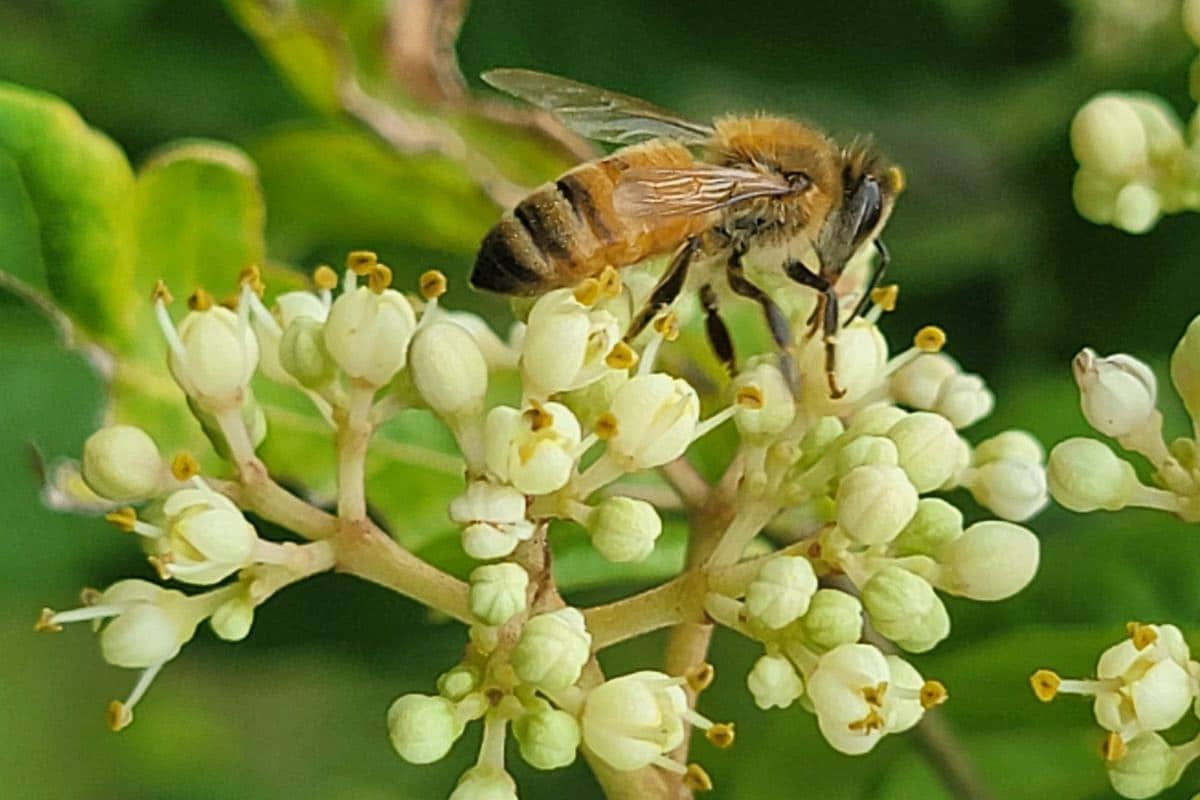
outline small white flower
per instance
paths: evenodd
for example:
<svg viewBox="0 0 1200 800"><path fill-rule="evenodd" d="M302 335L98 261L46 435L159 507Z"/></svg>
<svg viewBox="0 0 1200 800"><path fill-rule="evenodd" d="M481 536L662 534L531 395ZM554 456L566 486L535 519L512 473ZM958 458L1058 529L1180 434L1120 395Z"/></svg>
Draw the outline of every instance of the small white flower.
<svg viewBox="0 0 1200 800"><path fill-rule="evenodd" d="M581 436L580 426L574 415L563 404L551 403L533 405L523 411L507 406L497 406L490 411L485 421L485 448L487 468L501 480L508 482L524 493L533 495L544 494L561 489L570 479L577 460Z"/></svg>
<svg viewBox="0 0 1200 800"><path fill-rule="evenodd" d="M526 497L515 488L479 480L469 484L465 493L451 501L448 512L451 520L464 526L462 537L464 550L474 559L491 560L509 555L519 542L531 538L535 525L526 519Z"/></svg>
<svg viewBox="0 0 1200 800"><path fill-rule="evenodd" d="M149 524L136 529L154 538L160 567L165 574L185 582L202 585L214 584L253 562L258 538L255 530L234 503L198 480L196 486L177 490L167 497L162 507L164 522L154 531Z"/></svg>
<svg viewBox="0 0 1200 800"><path fill-rule="evenodd" d="M1073 511L1088 512L1103 509L1113 511L1123 508L1134 498L1141 486L1132 464L1116 456L1108 446L1096 440L1084 438L1073 438L1059 444L1052 450L1047 468L1047 476L1050 492L1058 503Z"/></svg>
<svg viewBox="0 0 1200 800"><path fill-rule="evenodd" d="M1090 425L1103 434L1114 437L1121 437L1133 433L1150 422L1156 410L1157 386L1155 376L1147 365L1128 355L1120 354L1100 359L1092 349L1086 348L1077 355L1072 364L1073 373L1080 392L1081 408Z"/></svg>
<svg viewBox="0 0 1200 800"><path fill-rule="evenodd" d="M392 745L401 757L413 764L428 764L439 760L445 756L464 730L464 721L459 717L454 703L444 697L409 694L400 697L392 704L387 713L387 724Z"/></svg>
<svg viewBox="0 0 1200 800"><path fill-rule="evenodd" d="M748 391L753 393L754 403L739 403L734 413L734 421L742 437L748 441L766 441L780 433L790 426L795 416L795 402L787 380L777 366L765 360L761 360L745 368L734 381L734 392Z"/></svg>
<svg viewBox="0 0 1200 800"><path fill-rule="evenodd" d="M1037 570L1040 550L1038 538L1027 529L1011 523L999 521L983 521L971 525L959 536L944 546L938 557L946 572L945 580L939 580L939 587L954 594L981 601L997 601L1012 596L1029 584Z"/></svg>
<svg viewBox="0 0 1200 800"><path fill-rule="evenodd" d="M607 442L607 454L627 471L635 471L663 465L681 456L695 437L700 415L699 399L694 389L684 380L659 373L633 377L618 389L609 412L615 421L615 430Z"/></svg>
<svg viewBox="0 0 1200 800"><path fill-rule="evenodd" d="M409 355L413 380L422 397L434 412L451 423L463 417L474 417L482 413L488 380L487 364L475 340L467 330L453 322L435 322L425 326L413 338Z"/></svg>
<svg viewBox="0 0 1200 800"><path fill-rule="evenodd" d="M898 467L881 465L855 467L839 484L836 495L837 517L838 525L847 536L858 543L867 545L880 544L890 541L908 524L916 512L919 496L904 471Z"/></svg>
<svg viewBox="0 0 1200 800"><path fill-rule="evenodd" d="M634 562L644 560L653 552L655 544L662 531L662 521L654 507L645 501L621 496L607 497L592 511L587 520L587 528L593 545L604 558L615 563Z"/></svg>
<svg viewBox="0 0 1200 800"><path fill-rule="evenodd" d="M820 651L829 651L841 645L857 642L861 638L863 629L863 607L858 598L846 592L825 588L817 591L813 596L807 612L801 620L800 626L805 642Z"/></svg>
<svg viewBox="0 0 1200 800"><path fill-rule="evenodd" d="M558 769L570 765L575 759L581 736L578 723L572 714L546 706L520 717L513 722L513 732L518 742L522 758L537 769L546 770Z"/></svg>
<svg viewBox="0 0 1200 800"><path fill-rule="evenodd" d="M500 625L525 609L528 574L521 566L510 562L477 567L470 575L468 604L472 614L487 625Z"/></svg>
<svg viewBox="0 0 1200 800"><path fill-rule="evenodd" d="M325 344L329 353L348 377L374 387L386 385L407 362L408 345L416 326L415 314L408 300L396 290L387 289L377 292L365 286L341 294L333 303L324 327Z"/></svg>
<svg viewBox="0 0 1200 800"><path fill-rule="evenodd" d="M749 585L746 595L746 610L751 619L773 630L784 628L807 612L811 600L818 587L816 575L809 561L800 556L779 556L769 560L763 565L754 581Z"/></svg>
<svg viewBox="0 0 1200 800"><path fill-rule="evenodd" d="M556 392L577 389L602 378L610 369L605 359L621 340L621 329L617 319L607 311L586 306L575 298L571 289L558 289L541 296L530 311L522 346L520 365L525 389L531 396L544 398Z"/></svg>
<svg viewBox="0 0 1200 800"><path fill-rule="evenodd" d="M576 682L590 657L591 637L586 629L583 616L577 609L566 607L556 611L533 616L525 624L511 658L511 663L518 676L523 682L552 691L564 689Z"/></svg>
<svg viewBox="0 0 1200 800"><path fill-rule="evenodd" d="M166 589L146 581L132 580L119 581L101 594L94 606L83 610L98 618L103 614L111 618L101 631L100 644L104 660L117 667L144 669L160 665L174 658L194 634L196 627L203 618L195 613L195 608L180 591ZM57 621L70 621L64 618L73 612L65 612Z"/></svg>
<svg viewBox="0 0 1200 800"><path fill-rule="evenodd" d="M684 736L684 720L690 718L686 696L680 684L684 681L658 672L642 671L609 680L589 692L580 720L583 742L593 753L615 769L625 771L640 769L653 764L673 770L666 755L682 743Z"/></svg>
<svg viewBox="0 0 1200 800"><path fill-rule="evenodd" d="M927 412L916 412L909 415L890 428L887 435L896 445L899 457L899 465L903 469L918 492L927 492L938 488L951 479L960 463L961 449L959 438L952 424L943 416Z"/></svg>
<svg viewBox="0 0 1200 800"><path fill-rule="evenodd" d="M1046 505L1048 498L1045 469L1040 465L1011 459L1000 459L966 470L961 481L979 503L1004 519L1017 522L1025 521L1036 514Z"/></svg>
<svg viewBox="0 0 1200 800"><path fill-rule="evenodd" d="M889 565L882 568L862 586L862 602L876 630L909 652L924 652L931 649L948 636L951 624L946 609L928 581L898 566Z"/></svg>
<svg viewBox="0 0 1200 800"><path fill-rule="evenodd" d="M240 406L258 362L258 346L246 320L228 309L211 303L211 298L201 294L195 310L189 311L176 330L172 327L162 300L157 303L160 324L169 344L168 365L172 374L183 390L203 409L216 413Z"/></svg>
<svg viewBox="0 0 1200 800"><path fill-rule="evenodd" d="M1124 754L1118 759L1110 761L1106 764L1109 780L1115 791L1123 797L1139 800L1156 796L1176 785L1190 760L1181 758L1179 752L1156 733L1142 733L1126 743Z"/></svg>
<svg viewBox="0 0 1200 800"><path fill-rule="evenodd" d="M81 468L83 479L96 494L113 501L127 501L145 498L154 494L165 476L165 465L156 445L149 435L139 428L125 425L115 425L102 428L91 435L84 444Z"/></svg>
<svg viewBox="0 0 1200 800"><path fill-rule="evenodd" d="M800 676L787 658L777 655L764 655L758 659L747 677L747 685L758 707L765 710L775 707L786 708L803 695L804 685Z"/></svg>

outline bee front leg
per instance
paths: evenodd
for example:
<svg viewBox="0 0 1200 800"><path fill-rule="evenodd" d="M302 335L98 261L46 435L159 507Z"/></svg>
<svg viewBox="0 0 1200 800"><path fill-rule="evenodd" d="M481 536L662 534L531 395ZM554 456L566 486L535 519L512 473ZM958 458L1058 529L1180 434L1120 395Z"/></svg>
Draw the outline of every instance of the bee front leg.
<svg viewBox="0 0 1200 800"><path fill-rule="evenodd" d="M633 318L624 338L627 343L636 338L654 318L677 299L685 284L689 266L700 246L700 239L696 236L687 240L677 249L662 276L644 306Z"/></svg>
<svg viewBox="0 0 1200 800"><path fill-rule="evenodd" d="M838 299L832 283L824 277L814 273L798 260L790 259L784 263L784 271L790 278L803 285L814 289L821 293L817 307L809 321L814 334L818 320L821 323L825 353L825 370L831 397L835 399L845 396L845 390L837 385L835 369L836 365L836 336L839 326Z"/></svg>
<svg viewBox="0 0 1200 800"><path fill-rule="evenodd" d="M700 291L700 300L705 313L705 322L706 332L709 344L714 353L725 367L731 377L737 374L737 368L735 350L730 333L719 313L717 295L711 284L705 284Z"/></svg>
<svg viewBox="0 0 1200 800"><path fill-rule="evenodd" d="M872 301L871 297L874 290L879 284L885 272L890 261L890 254L882 240L876 239L873 244L879 255L873 272L864 288L863 293L848 321L852 321L865 313Z"/></svg>

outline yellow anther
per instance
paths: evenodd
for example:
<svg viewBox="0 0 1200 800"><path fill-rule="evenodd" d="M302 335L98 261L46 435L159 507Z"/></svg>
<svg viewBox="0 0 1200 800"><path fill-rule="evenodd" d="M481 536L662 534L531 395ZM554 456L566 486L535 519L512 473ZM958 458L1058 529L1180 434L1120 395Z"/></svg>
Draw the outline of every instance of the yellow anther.
<svg viewBox="0 0 1200 800"><path fill-rule="evenodd" d="M751 410L759 410L763 407L765 400L762 390L756 385L750 384L738 388L735 394L735 404Z"/></svg>
<svg viewBox="0 0 1200 800"><path fill-rule="evenodd" d="M261 298L265 290L265 284L263 280L260 266L253 264L242 269L239 274L238 282L239 286L247 286L257 296Z"/></svg>
<svg viewBox="0 0 1200 800"><path fill-rule="evenodd" d="M877 709L873 708L868 711L866 716L849 724L848 729L853 732L868 734L873 732L882 730L885 726L885 721L883 717Z"/></svg>
<svg viewBox="0 0 1200 800"><path fill-rule="evenodd" d="M920 690L919 699L923 709L928 710L945 702L948 698L948 692L944 685L940 681L934 680L928 680L922 686Z"/></svg>
<svg viewBox="0 0 1200 800"><path fill-rule="evenodd" d="M432 269L424 272L419 279L419 288L421 296L427 301L433 300L441 296L447 291L448 283L446 276L440 270Z"/></svg>
<svg viewBox="0 0 1200 800"><path fill-rule="evenodd" d="M678 315L673 311L669 310L655 317L653 324L654 330L660 334L667 341L675 341L679 335L679 328Z"/></svg>
<svg viewBox="0 0 1200 800"><path fill-rule="evenodd" d="M323 264L316 267L312 275L314 286L319 290L332 290L338 285L339 279L337 273L328 265Z"/></svg>
<svg viewBox="0 0 1200 800"><path fill-rule="evenodd" d="M196 476L200 473L200 467L195 457L189 451L181 451L173 457L171 464L171 472L175 479L181 482L187 481Z"/></svg>
<svg viewBox="0 0 1200 800"><path fill-rule="evenodd" d="M1102 740L1100 747L1100 752L1105 761L1111 762L1120 761L1128 752L1127 744L1117 732L1109 732L1106 737Z"/></svg>
<svg viewBox="0 0 1200 800"><path fill-rule="evenodd" d="M378 262L377 254L371 251L362 250L364 251L353 251L348 254L346 261L346 267L357 275L362 276L367 276L373 271Z"/></svg>
<svg viewBox="0 0 1200 800"><path fill-rule="evenodd" d="M120 701L114 700L109 705L106 711L106 723L110 730L114 732L118 732L122 730L132 723L133 719L133 710Z"/></svg>
<svg viewBox="0 0 1200 800"><path fill-rule="evenodd" d="M899 288L898 284L891 284L886 286L878 287L872 290L870 295L872 302L886 312L890 312L895 309L898 301L899 292Z"/></svg>
<svg viewBox="0 0 1200 800"><path fill-rule="evenodd" d="M531 401L531 407L525 411L523 416L531 431L536 432L543 430L552 426L553 422L553 415L544 408L541 404L536 401Z"/></svg>
<svg viewBox="0 0 1200 800"><path fill-rule="evenodd" d="M891 166L888 171L888 178L893 192L898 193L902 192L906 187L906 178L905 174L901 168L897 166Z"/></svg>
<svg viewBox="0 0 1200 800"><path fill-rule="evenodd" d="M622 287L622 281L618 270L614 267L610 265L605 267L597 277L602 295L607 298L615 298L620 294Z"/></svg>
<svg viewBox="0 0 1200 800"><path fill-rule="evenodd" d="M240 301L240 295L229 295L220 300L218 304L223 307L231 311L237 311Z"/></svg>
<svg viewBox="0 0 1200 800"><path fill-rule="evenodd" d="M638 358L638 354L625 341L619 341L606 356L605 362L607 366L614 369L623 370L631 368L636 365Z"/></svg>
<svg viewBox="0 0 1200 800"><path fill-rule="evenodd" d="M615 416L610 412L605 412L598 417L594 427L594 431L598 438L602 440L607 440L615 436L618 430L618 422Z"/></svg>
<svg viewBox="0 0 1200 800"><path fill-rule="evenodd" d="M187 300L188 308L193 311L206 311L212 308L214 304L214 300L211 294L202 288L197 288Z"/></svg>
<svg viewBox="0 0 1200 800"><path fill-rule="evenodd" d="M389 267L381 263L375 264L367 277L368 286L371 291L377 294L381 294L391 285L393 276L392 271Z"/></svg>
<svg viewBox="0 0 1200 800"><path fill-rule="evenodd" d="M160 579L165 581L172 578L170 567L172 563L172 558L170 553L165 553L160 556L148 556L148 561L155 570Z"/></svg>
<svg viewBox="0 0 1200 800"><path fill-rule="evenodd" d="M171 304L174 298L163 280L160 279L156 281L150 298L154 301L160 301L167 305Z"/></svg>
<svg viewBox="0 0 1200 800"><path fill-rule="evenodd" d="M713 790L713 783L711 778L705 770L697 764L693 763L688 765L682 779L683 786L694 792L706 792Z"/></svg>
<svg viewBox="0 0 1200 800"><path fill-rule="evenodd" d="M705 732L706 739L712 744L719 749L726 749L734 744L735 738L734 723L716 723Z"/></svg>
<svg viewBox="0 0 1200 800"><path fill-rule="evenodd" d="M918 349L928 353L935 353L940 351L946 343L946 335L943 329L937 326L930 325L922 328L918 331L914 338L914 346Z"/></svg>
<svg viewBox="0 0 1200 800"><path fill-rule="evenodd" d="M1041 702L1050 702L1056 697L1062 680L1054 671L1042 669L1035 672L1030 678L1030 682L1035 695Z"/></svg>
<svg viewBox="0 0 1200 800"><path fill-rule="evenodd" d="M869 705L876 707L882 707L888 688L888 682L882 682L873 687L865 687L860 691L864 699Z"/></svg>
<svg viewBox="0 0 1200 800"><path fill-rule="evenodd" d="M1157 631L1151 626L1136 622L1129 622L1126 627L1129 636L1138 651L1141 651L1156 641L1158 637Z"/></svg>
<svg viewBox="0 0 1200 800"><path fill-rule="evenodd" d="M43 608L38 619L33 627L34 632L60 632L63 627L52 620L56 613L53 609L47 608Z"/></svg>
<svg viewBox="0 0 1200 800"><path fill-rule="evenodd" d="M573 294L574 298L581 304L589 307L595 304L601 298L602 292L600 281L595 278L587 278L575 287Z"/></svg>
<svg viewBox="0 0 1200 800"><path fill-rule="evenodd" d="M690 689L694 692L698 693L703 691L711 685L715 677L715 669L711 663L704 662L688 671L685 678Z"/></svg>
<svg viewBox="0 0 1200 800"><path fill-rule="evenodd" d="M136 511L133 507L128 506L106 513L104 518L108 522L114 525L125 532L132 532L138 520Z"/></svg>

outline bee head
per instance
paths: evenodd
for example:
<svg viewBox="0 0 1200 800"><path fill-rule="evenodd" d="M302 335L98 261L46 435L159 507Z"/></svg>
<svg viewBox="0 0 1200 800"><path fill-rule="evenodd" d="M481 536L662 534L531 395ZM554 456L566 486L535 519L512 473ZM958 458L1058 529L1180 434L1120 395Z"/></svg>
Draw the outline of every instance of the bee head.
<svg viewBox="0 0 1200 800"><path fill-rule="evenodd" d="M896 197L904 186L903 174L898 167L889 165L869 144L856 144L842 151L842 193L839 204L832 210L820 234L817 250L826 269L839 275L849 260L865 245L877 238L891 212Z"/></svg>

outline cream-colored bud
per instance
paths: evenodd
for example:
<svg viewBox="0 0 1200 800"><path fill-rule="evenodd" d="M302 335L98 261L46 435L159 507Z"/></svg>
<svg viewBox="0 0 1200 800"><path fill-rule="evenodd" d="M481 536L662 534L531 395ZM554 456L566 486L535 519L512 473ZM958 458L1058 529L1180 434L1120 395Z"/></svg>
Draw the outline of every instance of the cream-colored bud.
<svg viewBox="0 0 1200 800"><path fill-rule="evenodd" d="M1026 528L1003 521L984 521L973 524L941 550L939 560L950 573L950 579L944 588L955 594L982 601L997 601L1012 596L1029 584L1037 570L1040 554L1038 538Z"/></svg>
<svg viewBox="0 0 1200 800"><path fill-rule="evenodd" d="M646 501L619 496L605 498L590 514L587 521L587 527L593 545L605 559L617 563L641 561L652 553L656 542L662 531L662 522L656 510Z"/></svg>
<svg viewBox="0 0 1200 800"><path fill-rule="evenodd" d="M747 613L751 619L773 630L778 630L790 624L807 612L810 602L818 587L816 575L809 560L798 556L778 556L767 561L761 568L756 578L748 587L745 604Z"/></svg>
<svg viewBox="0 0 1200 800"><path fill-rule="evenodd" d="M952 424L943 416L927 412L914 412L890 428L886 436L895 443L899 456L899 464L919 493L931 491L943 485L953 476L959 465L961 451L959 438Z"/></svg>
<svg viewBox="0 0 1200 800"><path fill-rule="evenodd" d="M1195 45L1200 46L1200 0L1184 0L1182 7L1182 14L1183 26L1185 31Z"/></svg>
<svg viewBox="0 0 1200 800"><path fill-rule="evenodd" d="M304 315L292 321L284 330L278 348L278 361L281 368L302 386L312 389L318 389L327 385L336 377L337 366L326 348L322 321Z"/></svg>
<svg viewBox="0 0 1200 800"><path fill-rule="evenodd" d="M448 800L517 800L516 784L510 775L501 768L485 764L480 764L465 771Z"/></svg>
<svg viewBox="0 0 1200 800"><path fill-rule="evenodd" d="M472 614L487 625L501 625L525 609L527 600L528 574L521 566L513 563L500 563L478 567L471 572L469 583L468 604Z"/></svg>
<svg viewBox="0 0 1200 800"><path fill-rule="evenodd" d="M1059 444L1052 450L1047 468L1047 478L1051 494L1060 505L1077 512L1089 512L1101 509L1113 511L1125 508L1141 487L1133 465L1121 459L1106 445L1093 439L1073 438Z"/></svg>
<svg viewBox="0 0 1200 800"><path fill-rule="evenodd" d="M1194 421L1200 428L1200 315L1191 321L1172 354L1170 365L1170 370L1172 381L1186 408Z"/></svg>
<svg viewBox="0 0 1200 800"><path fill-rule="evenodd" d="M1129 183L1116 194L1113 216L1113 225L1131 234L1139 234L1147 232L1157 223L1162 213L1162 199L1154 188L1144 183Z"/></svg>
<svg viewBox="0 0 1200 800"><path fill-rule="evenodd" d="M1008 459L1004 459L968 469L962 482L978 502L1005 520L1018 522L1025 521L1041 510L1046 504L1048 499L1045 471L1041 465Z"/></svg>
<svg viewBox="0 0 1200 800"><path fill-rule="evenodd" d="M1122 437L1140 429L1149 423L1156 410L1157 382L1152 370L1144 363L1128 355L1120 354L1102 358L1089 348L1085 348L1073 359L1072 370L1080 392L1081 408L1090 425L1103 434L1114 437Z"/></svg>
<svg viewBox="0 0 1200 800"><path fill-rule="evenodd" d="M1102 94L1092 99L1077 112L1072 122L1070 135L1072 150L1081 165L1105 175L1131 176L1146 163L1148 145L1146 135L1138 115L1125 98L1114 94Z"/></svg>
<svg viewBox="0 0 1200 800"><path fill-rule="evenodd" d="M91 435L84 444L81 467L82 477L92 491L104 498L119 502L125 502L149 497L157 491L166 473L165 464L154 441L140 428L124 425L115 425L102 428Z"/></svg>
<svg viewBox="0 0 1200 800"><path fill-rule="evenodd" d="M859 544L869 545L880 544L890 541L909 523L916 511L919 495L904 471L897 467L882 465L856 467L839 483L836 498L838 525L847 536Z"/></svg>
<svg viewBox="0 0 1200 800"><path fill-rule="evenodd" d="M533 616L525 624L511 658L512 665L521 681L552 691L564 689L577 681L590 655L591 637L586 629L583 616L577 609L566 607L556 611Z"/></svg>
<svg viewBox="0 0 1200 800"><path fill-rule="evenodd" d="M747 685L754 698L756 705L761 709L766 710L774 707L787 708L804 693L804 683L789 659L778 655L764 655L757 660L747 677Z"/></svg>
<svg viewBox="0 0 1200 800"><path fill-rule="evenodd" d="M971 462L977 466L994 461L1007 459L1033 464L1042 464L1045 460L1045 450L1039 441L1028 432L1013 429L1005 431L979 443L974 449Z"/></svg>
<svg viewBox="0 0 1200 800"><path fill-rule="evenodd" d="M824 588L817 591L813 596L807 612L800 622L800 629L806 641L821 651L830 650L844 644L856 642L861 638L863 629L862 604L855 596L839 590Z"/></svg>
<svg viewBox="0 0 1200 800"><path fill-rule="evenodd" d="M579 725L572 715L557 709L547 707L525 715L513 721L513 733L518 742L522 758L533 767L543 770L558 769L570 765L575 759L581 736Z"/></svg>
<svg viewBox="0 0 1200 800"><path fill-rule="evenodd" d="M829 447L843 434L845 429L841 420L835 416L824 416L816 419L808 429L801 440L801 446L802 458L798 465L800 469L805 469L814 464L825 454Z"/></svg>
<svg viewBox="0 0 1200 800"><path fill-rule="evenodd" d="M878 572L862 586L862 601L874 628L881 634L909 652L924 652L933 648L949 634L950 622L946 609L928 582L919 576L894 565L888 565Z"/></svg>
<svg viewBox="0 0 1200 800"><path fill-rule="evenodd" d="M377 387L387 384L407 362L408 345L416 326L415 314L407 299L396 290L388 289L378 292L361 286L340 296L333 303L324 327L324 337L328 352L347 376Z"/></svg>
<svg viewBox="0 0 1200 800"><path fill-rule="evenodd" d="M1115 791L1123 797L1139 800L1156 796L1178 783L1185 765L1170 745L1157 733L1142 733L1126 743L1126 750L1124 756L1106 763L1109 779Z"/></svg>
<svg viewBox="0 0 1200 800"><path fill-rule="evenodd" d="M926 410L932 408L936 402L943 381L959 372L957 365L950 357L942 353L926 353L919 356L895 372L890 379L889 390L892 396L897 402L912 408Z"/></svg>
<svg viewBox="0 0 1200 800"><path fill-rule="evenodd" d="M914 555L926 555L936 557L944 546L962 534L963 530L963 514L959 509L941 498L926 497L919 500L916 513L910 522L891 543L892 552L899 556Z"/></svg>
<svg viewBox="0 0 1200 800"><path fill-rule="evenodd" d="M206 410L217 412L239 406L258 363L258 344L248 325L243 326L237 314L224 307L214 305L202 310L190 311L178 327L179 350L173 347L168 352L168 367L183 390Z"/></svg>
<svg viewBox="0 0 1200 800"><path fill-rule="evenodd" d="M415 386L431 409L444 419L453 420L482 413L488 382L487 364L476 341L466 329L453 322L435 322L422 328L413 338L409 355L410 368Z"/></svg>
<svg viewBox="0 0 1200 800"><path fill-rule="evenodd" d="M209 620L210 626L216 635L223 640L234 642L241 641L248 636L254 621L255 606L248 594L243 592L237 594L217 608Z"/></svg>
<svg viewBox="0 0 1200 800"><path fill-rule="evenodd" d="M477 690L481 684L481 677L480 670L472 664L462 663L439 676L437 684L439 694L453 702L458 702Z"/></svg>
<svg viewBox="0 0 1200 800"><path fill-rule="evenodd" d="M453 703L444 697L410 694L399 697L388 710L387 721L391 741L398 754L407 761L414 764L428 764L442 759L463 732L464 724L458 715Z"/></svg>
<svg viewBox="0 0 1200 800"><path fill-rule="evenodd" d="M1095 224L1108 224L1112 222L1116 211L1116 198L1125 181L1122 177L1109 176L1092 169L1084 167L1077 172L1074 178L1072 188L1072 197L1077 211L1087 220Z"/></svg>
<svg viewBox="0 0 1200 800"><path fill-rule="evenodd" d="M900 458L896 444L885 436L863 435L852 440L837 452L836 471L839 479L844 478L850 471L860 466L875 465L898 466Z"/></svg>
<svg viewBox="0 0 1200 800"><path fill-rule="evenodd" d="M527 540L533 534L534 524L525 518L526 503L524 495L513 487L481 480L470 483L465 493L450 502L449 515L452 521L464 525L462 539L465 552L473 558L484 560L499 558L509 555L520 541Z"/></svg>
<svg viewBox="0 0 1200 800"><path fill-rule="evenodd" d="M979 376L971 374L955 374L943 381L936 400L930 410L945 417L958 429L966 428L990 414L994 406L994 397Z"/></svg>
<svg viewBox="0 0 1200 800"><path fill-rule="evenodd" d="M831 394L828 382L824 379L826 362L825 349L819 337L814 337L802 353L800 360L800 373L811 378L802 383L801 400L806 410L816 414L828 414L851 406L861 400L868 392L877 387L884 378L884 369L888 356L887 343L876 326L860 319L843 328L837 335L837 350L834 373L834 380L838 388L844 391L844 395L834 398Z"/></svg>
<svg viewBox="0 0 1200 800"><path fill-rule="evenodd" d="M762 400L754 408L739 403L734 414L734 420L743 439L750 441L763 441L777 435L790 426L795 416L795 403L788 382L778 367L768 361L759 361L741 372L735 380L733 386L734 393L745 387L752 387L758 391Z"/></svg>

